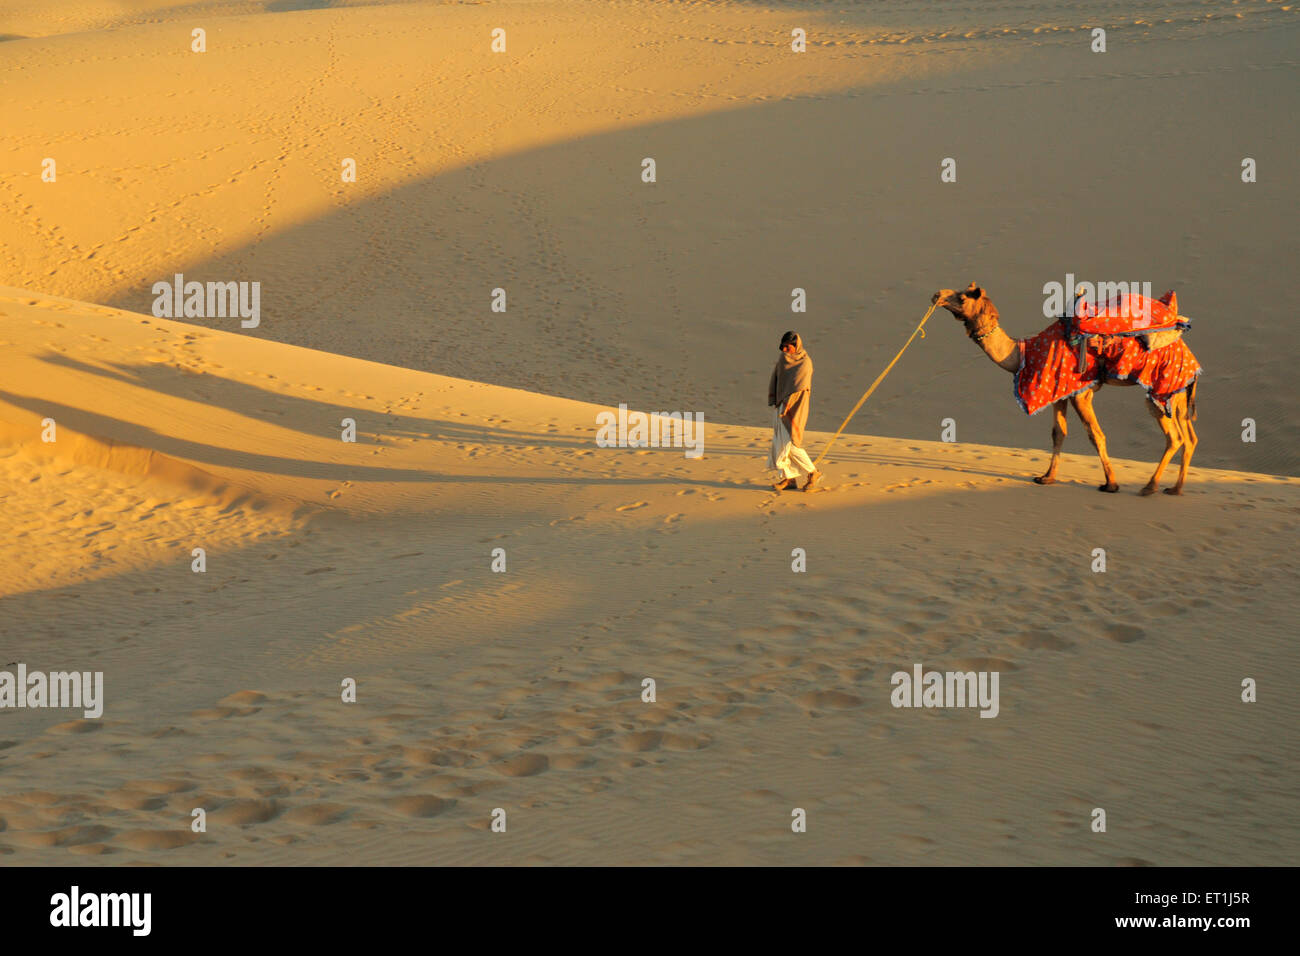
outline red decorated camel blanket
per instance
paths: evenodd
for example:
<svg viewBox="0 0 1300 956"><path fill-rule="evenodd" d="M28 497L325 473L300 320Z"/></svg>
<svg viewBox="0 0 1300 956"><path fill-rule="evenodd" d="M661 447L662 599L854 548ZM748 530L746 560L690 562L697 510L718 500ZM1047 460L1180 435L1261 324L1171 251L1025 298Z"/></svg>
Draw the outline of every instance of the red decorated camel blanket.
<svg viewBox="0 0 1300 956"><path fill-rule="evenodd" d="M1179 333L1188 327L1189 318L1177 314L1176 300L1171 292L1157 300L1138 296L1125 296L1096 307L1082 301L1076 304L1075 315L1059 320L1034 337L1019 341L1021 365L1014 378L1014 394L1019 405L1030 416L1047 406L1089 389L1096 381L1123 380L1142 385L1151 401L1169 416L1169 401L1174 395L1190 386L1202 369ZM1153 349L1148 346L1163 341L1152 333L1174 333L1171 341Z"/></svg>

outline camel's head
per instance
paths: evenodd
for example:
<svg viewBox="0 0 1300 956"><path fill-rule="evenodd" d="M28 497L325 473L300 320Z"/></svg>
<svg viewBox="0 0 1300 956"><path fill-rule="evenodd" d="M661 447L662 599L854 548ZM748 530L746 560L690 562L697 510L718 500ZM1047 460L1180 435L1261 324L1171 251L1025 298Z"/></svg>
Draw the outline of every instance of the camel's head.
<svg viewBox="0 0 1300 956"><path fill-rule="evenodd" d="M956 319L970 324L982 315L988 314L996 319L996 310L982 288L973 282L963 291L942 289L932 297L932 304L937 304L948 310Z"/></svg>

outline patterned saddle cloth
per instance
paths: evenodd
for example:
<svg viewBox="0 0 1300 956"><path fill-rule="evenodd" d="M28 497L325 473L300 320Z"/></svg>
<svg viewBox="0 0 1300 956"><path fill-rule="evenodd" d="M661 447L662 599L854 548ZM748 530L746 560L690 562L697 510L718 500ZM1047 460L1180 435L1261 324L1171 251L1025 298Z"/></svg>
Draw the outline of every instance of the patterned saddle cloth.
<svg viewBox="0 0 1300 956"><path fill-rule="evenodd" d="M1127 336L1144 335L1160 331L1186 330L1190 325L1190 318L1178 315L1176 295L1171 289L1157 300L1136 294L1114 294L1103 303L1095 304L1084 299L1076 300L1073 321L1073 331L1085 335Z"/></svg>
<svg viewBox="0 0 1300 956"><path fill-rule="evenodd" d="M1150 400L1168 417L1171 397L1191 385L1202 369L1180 335L1191 320L1177 315L1175 296L1171 291L1157 301L1136 295L1137 302L1122 304L1116 299L1102 309L1076 308L1076 316L1062 318L1032 338L1018 341L1022 363L1014 378L1013 390L1018 405L1031 416L1045 407L1089 389L1096 381L1121 380L1141 384Z"/></svg>

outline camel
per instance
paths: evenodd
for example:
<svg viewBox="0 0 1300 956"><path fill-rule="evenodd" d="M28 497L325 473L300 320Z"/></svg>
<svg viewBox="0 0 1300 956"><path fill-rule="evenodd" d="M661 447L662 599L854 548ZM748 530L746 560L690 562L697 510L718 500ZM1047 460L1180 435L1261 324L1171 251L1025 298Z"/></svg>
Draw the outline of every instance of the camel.
<svg viewBox="0 0 1300 956"><path fill-rule="evenodd" d="M943 307L964 324L968 335L995 364L1013 375L1019 371L1022 359L1021 342L1014 340L1001 329L997 309L977 283L973 283L964 291L942 289L932 297L932 303ZM1114 494L1119 488L1106 448L1106 439L1093 407L1093 396L1104 384L1130 386L1136 383L1106 376L1105 364L1099 364L1097 378L1082 391L1053 403L1053 452L1047 471L1032 480L1041 485L1054 484L1067 429L1066 406L1073 406L1101 460L1105 481L1097 490ZM1181 447L1183 452L1176 484L1163 490L1172 496L1181 494L1198 438L1192 424L1196 419L1195 394L1197 381L1193 377L1190 386L1171 396L1168 417L1151 400L1145 403L1164 434L1166 447L1150 479L1140 492L1143 496L1155 493L1164 470Z"/></svg>

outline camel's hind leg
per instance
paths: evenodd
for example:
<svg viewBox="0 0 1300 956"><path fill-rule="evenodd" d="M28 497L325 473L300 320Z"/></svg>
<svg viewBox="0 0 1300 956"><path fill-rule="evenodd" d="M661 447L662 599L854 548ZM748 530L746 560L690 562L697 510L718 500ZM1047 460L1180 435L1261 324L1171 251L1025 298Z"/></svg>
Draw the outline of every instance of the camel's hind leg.
<svg viewBox="0 0 1300 956"><path fill-rule="evenodd" d="M1053 442L1053 451L1048 470L1041 476L1034 478L1035 482L1041 484L1050 484L1055 482L1061 451L1067 432L1067 423L1066 416L1067 400L1061 400L1053 404L1053 411L1054 415L1052 432Z"/></svg>
<svg viewBox="0 0 1300 956"><path fill-rule="evenodd" d="M1105 437L1093 407L1093 391L1085 391L1071 398L1070 402L1087 430L1090 439L1097 451L1104 471L1105 483L1099 487L1100 492L1118 492L1118 486L1112 466L1107 453Z"/></svg>
<svg viewBox="0 0 1300 956"><path fill-rule="evenodd" d="M1187 396L1185 392L1177 395L1171 403L1175 421L1180 428L1183 442L1183 447L1178 478L1174 487L1165 489L1165 494L1180 495L1187 476L1191 458L1196 448L1198 441L1189 412Z"/></svg>
<svg viewBox="0 0 1300 956"><path fill-rule="evenodd" d="M1140 493L1145 496L1153 494L1156 490L1162 473L1183 442L1182 430L1173 417L1166 417L1160 409L1148 399L1147 404L1148 409L1159 425L1166 439L1166 449L1158 463L1154 472L1147 485L1143 487Z"/></svg>

